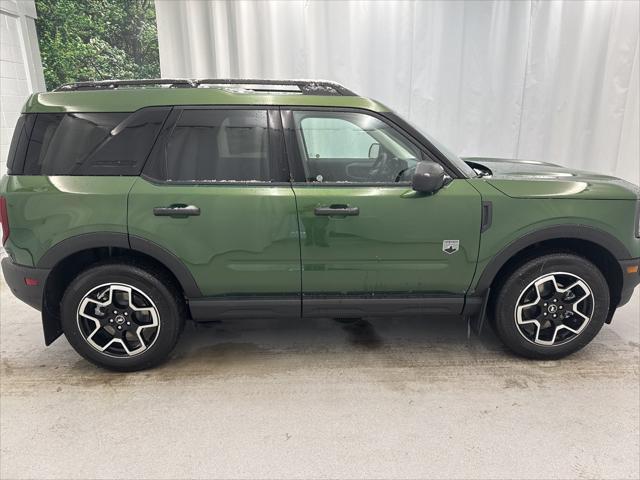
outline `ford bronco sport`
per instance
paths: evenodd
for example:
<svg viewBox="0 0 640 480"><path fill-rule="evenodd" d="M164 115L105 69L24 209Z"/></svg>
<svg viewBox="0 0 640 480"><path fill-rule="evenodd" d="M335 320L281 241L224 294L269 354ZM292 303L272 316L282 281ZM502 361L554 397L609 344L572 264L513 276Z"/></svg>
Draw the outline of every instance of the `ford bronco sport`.
<svg viewBox="0 0 640 480"><path fill-rule="evenodd" d="M583 348L629 299L640 280L639 188L616 178L571 170L549 163L478 158L461 159L379 103L356 95L339 84L318 81L164 80L79 82L30 97L17 124L8 157L8 173L0 182L0 208L6 257L1 261L6 282L17 297L41 312L46 345L64 333L71 345L89 361L114 370L134 370L154 366L170 355L185 322L256 317L334 317L462 315L478 326L486 315L500 338L515 353L537 359L556 359Z"/></svg>

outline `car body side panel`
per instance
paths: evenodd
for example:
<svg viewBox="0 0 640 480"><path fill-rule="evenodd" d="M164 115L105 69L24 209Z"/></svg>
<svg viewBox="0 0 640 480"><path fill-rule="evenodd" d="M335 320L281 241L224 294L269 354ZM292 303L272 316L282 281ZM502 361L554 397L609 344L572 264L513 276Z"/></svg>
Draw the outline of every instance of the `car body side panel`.
<svg viewBox="0 0 640 480"><path fill-rule="evenodd" d="M581 199L579 195L574 198L512 198L503 193L482 177L468 180L481 194L484 202L489 201L492 205L492 225L481 236L477 270L469 294L482 293L474 291L477 283L487 265L498 255L504 247L524 236L546 228L558 225L573 225L595 229L618 240L628 253L628 258L640 257L640 239L635 238L633 221L636 204L636 200L593 200ZM584 239L588 239L585 231Z"/></svg>
<svg viewBox="0 0 640 480"><path fill-rule="evenodd" d="M0 190L7 199L11 235L4 248L16 263L27 266L36 266L39 260L51 247L68 238L88 233L103 232L127 233L127 194L137 177L93 176L5 176Z"/></svg>
<svg viewBox="0 0 640 480"><path fill-rule="evenodd" d="M613 179L605 181L597 181L591 182L585 179L580 180L554 179L527 180L519 179L507 179L493 178L486 180L494 187L512 198L525 198L540 199L555 198L586 199L596 199L604 201L609 200L629 200L634 201L637 197L631 189L624 187L628 184L621 180Z"/></svg>
<svg viewBox="0 0 640 480"><path fill-rule="evenodd" d="M464 158L471 165L490 172L490 176L485 177L486 181L505 194L514 198L571 198L609 200L636 200L640 195L640 188L636 185L619 178L587 171L571 169L550 163L535 161L485 158Z"/></svg>
<svg viewBox="0 0 640 480"><path fill-rule="evenodd" d="M424 195L411 190L410 186L339 186L308 184L295 184L294 188L299 209L303 271L303 295L369 294L390 293L463 295L467 290L474 273L477 256L481 206L480 195L463 179L452 182L434 195ZM359 208L359 215L346 217L314 215L315 208L333 204L345 204ZM444 240L459 241L459 250L452 254L443 251Z"/></svg>
<svg viewBox="0 0 640 480"><path fill-rule="evenodd" d="M129 199L129 234L155 243L181 259L193 276L203 296L210 297L225 295L300 295L300 260L296 205L290 184L185 184L158 184L139 178L131 191ZM183 218L155 216L152 209L173 204L195 205L200 208L200 215Z"/></svg>

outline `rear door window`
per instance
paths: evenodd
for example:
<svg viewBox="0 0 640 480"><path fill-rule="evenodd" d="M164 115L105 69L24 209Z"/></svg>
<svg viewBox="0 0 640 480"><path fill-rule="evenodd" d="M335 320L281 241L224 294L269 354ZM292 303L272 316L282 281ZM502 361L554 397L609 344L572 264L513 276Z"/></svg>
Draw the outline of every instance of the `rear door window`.
<svg viewBox="0 0 640 480"><path fill-rule="evenodd" d="M262 109L247 109L187 108L180 113L172 129L166 136L162 145L157 145L153 157L153 163L146 173L151 177L159 180L181 182L268 182L288 180L286 167L283 163L281 131L276 131L271 124L269 111Z"/></svg>

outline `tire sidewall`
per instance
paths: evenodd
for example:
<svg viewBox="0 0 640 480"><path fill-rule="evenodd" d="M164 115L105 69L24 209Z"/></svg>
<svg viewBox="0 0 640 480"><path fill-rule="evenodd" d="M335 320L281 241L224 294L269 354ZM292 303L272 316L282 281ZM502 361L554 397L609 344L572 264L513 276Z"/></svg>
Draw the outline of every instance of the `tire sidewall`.
<svg viewBox="0 0 640 480"><path fill-rule="evenodd" d="M601 329L607 317L609 310L610 298L608 285L604 277L598 268L586 259L576 255L559 253L546 255L529 261L513 271L504 284L497 298L495 309L495 325L497 334L510 349L521 355L533 358L546 359L557 359L578 351L591 341ZM542 276L558 272L564 272L573 274L583 279L592 291L595 304L593 313L589 322L581 333L569 341L560 345L547 346L535 344L524 337L520 332L517 326L515 316L516 303L523 292L533 281Z"/></svg>
<svg viewBox="0 0 640 480"><path fill-rule="evenodd" d="M75 350L92 363L111 369L127 371L148 368L157 364L166 358L175 345L181 329L181 312L175 301L175 294L159 280L157 276L139 267L123 264L107 264L94 267L80 274L69 286L65 292L61 305L61 323L66 337ZM139 354L129 357L114 357L101 353L88 343L79 329L77 319L77 310L80 303L87 293L99 286L108 283L121 283L130 285L144 292L154 303L158 311L160 326L157 339L148 349Z"/></svg>

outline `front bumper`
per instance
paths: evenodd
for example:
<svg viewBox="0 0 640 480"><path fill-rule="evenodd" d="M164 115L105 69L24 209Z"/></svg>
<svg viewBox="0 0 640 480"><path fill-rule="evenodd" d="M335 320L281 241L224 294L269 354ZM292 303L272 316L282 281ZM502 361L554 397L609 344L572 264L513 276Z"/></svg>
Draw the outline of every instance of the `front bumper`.
<svg viewBox="0 0 640 480"><path fill-rule="evenodd" d="M623 278L620 301L618 305L619 306L625 305L631 298L635 289L640 283L640 258L633 259L619 261L622 272Z"/></svg>
<svg viewBox="0 0 640 480"><path fill-rule="evenodd" d="M17 298L34 308L40 311L42 311L44 286L47 277L50 271L49 269L41 269L29 267L17 264L11 261L10 257L5 257L2 261L2 269L6 282L13 293ZM27 278L38 284L29 285L25 282Z"/></svg>

